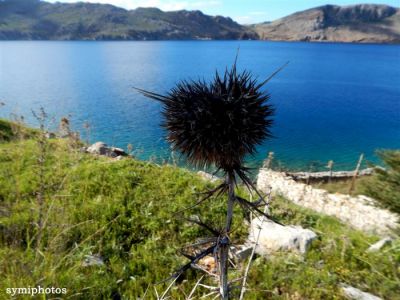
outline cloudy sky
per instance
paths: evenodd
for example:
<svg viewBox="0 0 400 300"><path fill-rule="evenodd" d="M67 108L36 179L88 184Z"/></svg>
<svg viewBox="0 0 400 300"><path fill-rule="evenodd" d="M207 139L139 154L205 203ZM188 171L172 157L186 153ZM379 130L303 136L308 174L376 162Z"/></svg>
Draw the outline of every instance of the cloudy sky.
<svg viewBox="0 0 400 300"><path fill-rule="evenodd" d="M399 6L399 0L374 0L370 1L358 0L277 0L86 0L83 2L104 3L111 4L128 9L134 9L138 7L157 7L166 11L186 9L189 10L200 10L207 14L229 16L240 23L244 24L275 20L291 13L309 8L326 4L348 5L366 2L372 2L378 4L386 4L394 6ZM44 0L51 2L79 2L79 0Z"/></svg>

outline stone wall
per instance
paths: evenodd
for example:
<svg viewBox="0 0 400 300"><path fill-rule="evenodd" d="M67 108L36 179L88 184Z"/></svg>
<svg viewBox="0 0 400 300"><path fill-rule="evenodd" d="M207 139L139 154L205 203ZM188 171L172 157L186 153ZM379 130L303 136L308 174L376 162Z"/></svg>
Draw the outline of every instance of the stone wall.
<svg viewBox="0 0 400 300"><path fill-rule="evenodd" d="M338 194L330 194L326 191L321 189L316 189L309 185L298 183L284 173L274 171L267 169L260 169L257 181L259 191L268 192L271 188L273 193L279 194L300 206L302 206L324 214L336 217L346 224L363 231L383 235L388 233L394 228L398 226L399 216L387 210L378 208L374 206L375 199L363 196L352 197L348 195Z"/></svg>

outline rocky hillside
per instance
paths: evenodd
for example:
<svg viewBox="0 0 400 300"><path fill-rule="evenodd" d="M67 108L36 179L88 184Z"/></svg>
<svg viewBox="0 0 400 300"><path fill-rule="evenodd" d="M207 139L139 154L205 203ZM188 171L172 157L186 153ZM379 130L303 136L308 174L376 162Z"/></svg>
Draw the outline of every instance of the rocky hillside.
<svg viewBox="0 0 400 300"><path fill-rule="evenodd" d="M329 5L319 7L296 13L273 22L266 22L249 26L243 26L235 22L231 18L219 16L208 16L199 11L178 11L164 12L156 8L140 8L133 10L127 10L110 5L85 3L49 3L39 0L0 0L0 40L224 40L253 39L295 41L371 42L382 43L400 43L400 9L384 5L364 4L344 7Z"/></svg>
<svg viewBox="0 0 400 300"><path fill-rule="evenodd" d="M183 11L164 12L156 8L140 8L133 10L127 10L110 5L83 3L57 3L53 4L37 0L0 0L0 40L150 40L157 40L166 39L170 40L183 39L256 39L257 35L252 31L238 24L231 19L219 16L208 16L199 11Z"/></svg>
<svg viewBox="0 0 400 300"><path fill-rule="evenodd" d="M261 39L270 40L305 41L355 42L400 43L400 9L384 5L362 4L361 5L343 6L328 5L311 9L293 14L270 23L257 24L251 27L257 32Z"/></svg>

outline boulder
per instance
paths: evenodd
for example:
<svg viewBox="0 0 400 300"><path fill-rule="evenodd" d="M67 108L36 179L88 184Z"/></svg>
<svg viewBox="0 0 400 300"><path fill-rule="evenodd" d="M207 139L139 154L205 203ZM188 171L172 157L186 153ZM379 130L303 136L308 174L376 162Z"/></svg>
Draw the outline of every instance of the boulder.
<svg viewBox="0 0 400 300"><path fill-rule="evenodd" d="M111 147L111 151L117 155L118 156L125 156L128 154L121 148Z"/></svg>
<svg viewBox="0 0 400 300"><path fill-rule="evenodd" d="M87 148L87 152L92 154L103 155L107 155L109 152L109 147L103 142L96 142Z"/></svg>
<svg viewBox="0 0 400 300"><path fill-rule="evenodd" d="M51 132L46 132L45 135L46 138L49 139L55 139L57 137L55 133Z"/></svg>
<svg viewBox="0 0 400 300"><path fill-rule="evenodd" d="M288 251L305 254L312 241L317 238L317 234L308 229L305 229L300 226L283 226L265 218L254 218L251 223L249 238L249 242L253 244L257 241L257 237L259 236L258 243L255 252L260 255L268 255L278 251Z"/></svg>
<svg viewBox="0 0 400 300"><path fill-rule="evenodd" d="M240 246L232 247L231 246L231 251L230 253L235 261L241 261L245 260L251 256L253 250L253 246L251 245L238 245Z"/></svg>
<svg viewBox="0 0 400 300"><path fill-rule="evenodd" d="M378 251L386 245L391 244L392 240L392 238L390 237L386 237L384 238L370 246L367 250L367 252L376 252Z"/></svg>
<svg viewBox="0 0 400 300"><path fill-rule="evenodd" d="M109 147L106 143L102 142L97 142L89 146L86 150L87 152L92 154L106 156L115 158L121 156L127 156L127 154L123 149L114 147Z"/></svg>
<svg viewBox="0 0 400 300"><path fill-rule="evenodd" d="M364 292L358 289L351 286L345 285L343 285L342 290L342 291L344 295L347 299L358 300L382 300L382 299L376 296L369 293Z"/></svg>
<svg viewBox="0 0 400 300"><path fill-rule="evenodd" d="M84 267L95 266L103 266L104 264L103 258L99 255L85 255L85 258L82 264Z"/></svg>

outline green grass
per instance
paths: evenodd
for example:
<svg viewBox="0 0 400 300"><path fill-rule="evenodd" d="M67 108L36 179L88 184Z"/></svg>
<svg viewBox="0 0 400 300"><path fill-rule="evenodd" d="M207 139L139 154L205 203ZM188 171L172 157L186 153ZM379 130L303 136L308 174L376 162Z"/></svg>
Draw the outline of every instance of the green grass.
<svg viewBox="0 0 400 300"><path fill-rule="evenodd" d="M384 163L385 169L377 168L372 176L361 177L357 178L351 195L365 195L373 198L377 200L377 203L380 207L388 209L395 213L400 214L400 150L383 150L377 152ZM337 193L348 194L351 180L344 181L327 183L317 183L313 184L314 187L326 190L331 193Z"/></svg>
<svg viewBox="0 0 400 300"><path fill-rule="evenodd" d="M384 150L377 153L384 162L387 169L378 169L370 184L364 186L365 192L368 195L376 199L378 199L381 206L389 209L396 213L400 214L400 150Z"/></svg>
<svg viewBox="0 0 400 300"><path fill-rule="evenodd" d="M34 129L27 128L16 122L12 122L7 120L1 119L0 120L0 143L5 142L7 142L18 139L22 139L31 138L37 135L38 131Z"/></svg>
<svg viewBox="0 0 400 300"><path fill-rule="evenodd" d="M187 261L177 252L182 246L208 234L204 230L177 217L174 213L194 203L198 197L194 194L214 186L205 182L189 171L168 165L159 165L133 159L114 160L86 155L72 147L68 140L55 140L47 142L44 168L45 202L43 208L45 223L41 245L37 252L35 243L38 231L36 224L40 210L35 196L40 189L39 173L41 168L37 161L39 154L37 140L0 143L0 299L8 299L5 291L6 287L50 286L67 288L67 298L72 299L136 299L142 296L148 287L147 299L155 299L153 284L167 278L174 270ZM368 254L364 251L379 238L350 229L333 218L319 215L308 210L302 209L279 197L272 201L272 214L285 224L298 224L315 231L319 237L304 258L291 254L278 254L269 260L260 257L255 260L250 273L247 299L342 299L339 283L346 283L386 299L400 299L400 245L398 241L380 252ZM183 214L187 217L193 215L201 215L203 219L218 228L225 218L225 198L217 198ZM201 274L191 270L171 291L172 299L185 299L183 292L188 294ZM243 240L247 232L241 212L237 207L233 226L235 240ZM83 267L84 255L99 254L104 258L104 266ZM200 288L196 291L198 296L208 293L206 289ZM159 292L166 288L166 283L155 286ZM216 285L208 279L204 283ZM238 269L234 274L240 276Z"/></svg>
<svg viewBox="0 0 400 300"><path fill-rule="evenodd" d="M330 193L334 193L349 194L349 190L351 183L351 179L347 180L346 180L328 183L313 183L312 186L316 188L327 190ZM365 193L365 186L366 186L371 183L372 179L372 176L366 176L362 177L359 177L356 179L353 191L351 193L353 196L366 194Z"/></svg>

